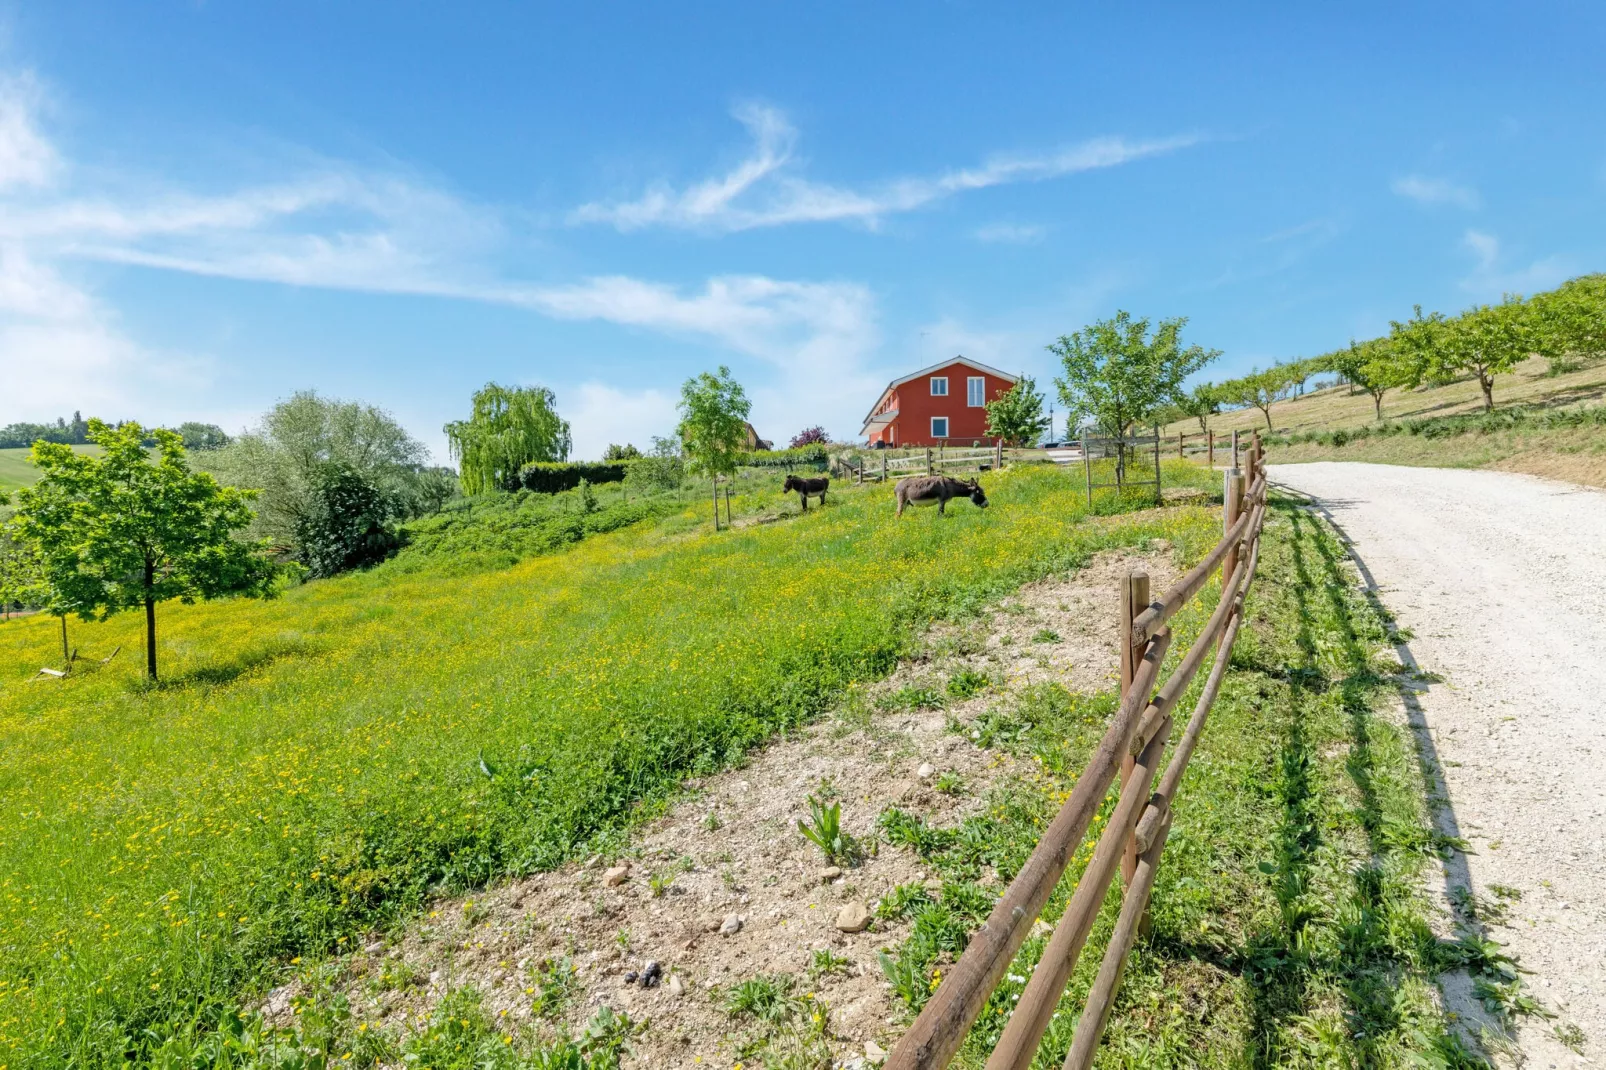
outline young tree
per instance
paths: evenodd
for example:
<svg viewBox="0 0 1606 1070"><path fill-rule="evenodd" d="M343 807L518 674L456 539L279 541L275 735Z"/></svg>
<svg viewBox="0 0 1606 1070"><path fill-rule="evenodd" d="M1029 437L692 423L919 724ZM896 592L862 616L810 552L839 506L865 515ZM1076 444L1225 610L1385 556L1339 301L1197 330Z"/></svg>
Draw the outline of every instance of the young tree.
<svg viewBox="0 0 1606 1070"><path fill-rule="evenodd" d="M1013 447L1028 447L1036 444L1048 430L1048 420L1043 411L1044 396L1036 389L1034 379L1023 375L1011 388L999 397L986 403L987 424L986 433Z"/></svg>
<svg viewBox="0 0 1606 1070"><path fill-rule="evenodd" d="M1376 420L1382 421L1382 403L1387 390L1405 384L1408 378L1408 369L1400 359L1390 338L1384 337L1357 344L1353 339L1347 349L1339 350L1323 358L1324 368L1338 374L1348 382L1368 393L1373 400Z"/></svg>
<svg viewBox="0 0 1606 1070"><path fill-rule="evenodd" d="M507 387L491 382L473 395L470 419L448 423L444 428L453 458L458 460L465 493L479 494L515 486L520 469L528 463L565 461L571 448L570 426L556 413L554 393L545 387Z"/></svg>
<svg viewBox="0 0 1606 1070"><path fill-rule="evenodd" d="M622 445L610 444L607 448L603 457L603 461L610 462L639 459L642 455L641 451L633 445L629 444Z"/></svg>
<svg viewBox="0 0 1606 1070"><path fill-rule="evenodd" d="M228 445L231 438L216 425L190 421L182 423L175 429L181 436L186 449L193 452L220 449Z"/></svg>
<svg viewBox="0 0 1606 1070"><path fill-rule="evenodd" d="M159 457L153 461L142 444L147 432L135 422L113 429L97 419L89 421L89 439L101 447L100 455L83 455L62 444L36 443L30 458L43 474L33 486L19 491L13 530L38 548L42 575L60 601L85 619L104 618L120 610L143 606L146 620L147 675L157 679L156 605L175 597L187 602L233 593L261 596L271 593L272 571L260 547L233 537L251 521L250 492L219 485L210 475L189 471L181 438L176 432L159 429L153 432Z"/></svg>
<svg viewBox="0 0 1606 1070"><path fill-rule="evenodd" d="M740 384L735 381L728 367L721 365L715 375L705 372L684 382L678 407L682 417L676 430L694 472L708 475L717 483L718 476L734 474L740 452L745 450L748 439L747 420L751 406ZM716 527L718 516L716 501Z"/></svg>
<svg viewBox="0 0 1606 1070"><path fill-rule="evenodd" d="M684 476L685 465L680 446L674 439L654 436L652 450L628 468L625 481L627 486L647 492L674 490L681 486Z"/></svg>
<svg viewBox="0 0 1606 1070"><path fill-rule="evenodd" d="M1123 435L1129 426L1150 421L1164 405L1180 401L1182 381L1220 356L1219 351L1181 345L1180 333L1187 321L1184 317L1161 320L1151 336L1149 319L1132 319L1128 313L1120 310L1114 318L1095 323L1046 347L1060 359L1065 375L1055 381L1073 427L1079 421L1090 421L1111 438Z"/></svg>
<svg viewBox="0 0 1606 1070"><path fill-rule="evenodd" d="M1438 313L1423 318L1418 305L1412 320L1402 324L1394 321L1390 338L1407 358L1411 386L1426 380L1447 381L1470 372L1480 384L1486 413L1494 408L1493 389L1495 376L1512 370L1538 348L1538 341L1519 300L1508 299L1500 305L1476 307L1451 320Z"/></svg>
<svg viewBox="0 0 1606 1070"><path fill-rule="evenodd" d="M1201 383L1195 385L1191 391L1180 395L1176 403L1178 410L1184 415L1198 420L1202 434L1209 432L1208 421L1210 417L1219 413L1222 401L1218 387L1212 384Z"/></svg>
<svg viewBox="0 0 1606 1070"><path fill-rule="evenodd" d="M1271 405L1287 397L1295 384L1286 367L1277 364L1263 371L1253 371L1248 375L1227 382L1221 385L1223 396L1228 402L1258 408L1263 414L1269 431L1274 430L1270 412Z"/></svg>

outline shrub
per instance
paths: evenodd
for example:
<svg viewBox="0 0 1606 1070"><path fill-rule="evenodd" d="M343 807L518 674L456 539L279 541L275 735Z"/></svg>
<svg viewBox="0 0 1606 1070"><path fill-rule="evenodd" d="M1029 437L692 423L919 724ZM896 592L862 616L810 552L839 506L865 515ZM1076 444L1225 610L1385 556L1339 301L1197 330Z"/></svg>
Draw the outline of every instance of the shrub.
<svg viewBox="0 0 1606 1070"><path fill-rule="evenodd" d="M789 446L793 450L812 445L818 444L823 446L827 441L827 436L822 426L815 426L803 430L791 439Z"/></svg>
<svg viewBox="0 0 1606 1070"><path fill-rule="evenodd" d="M783 450L761 450L745 452L738 457L738 466L765 468L809 468L815 470L824 470L828 461L827 447L822 443L815 443L796 448Z"/></svg>
<svg viewBox="0 0 1606 1070"><path fill-rule="evenodd" d="M329 463L319 471L313 489L311 508L296 522L296 538L303 562L312 578L327 577L347 570L377 563L390 555L400 544L398 536L387 525L389 511L384 495L374 483L346 464Z"/></svg>
<svg viewBox="0 0 1606 1070"><path fill-rule="evenodd" d="M629 466L624 461L613 462L538 462L525 465L519 469L516 486L507 488L511 490L522 489L536 493L557 493L578 487L583 481L593 485L624 481Z"/></svg>

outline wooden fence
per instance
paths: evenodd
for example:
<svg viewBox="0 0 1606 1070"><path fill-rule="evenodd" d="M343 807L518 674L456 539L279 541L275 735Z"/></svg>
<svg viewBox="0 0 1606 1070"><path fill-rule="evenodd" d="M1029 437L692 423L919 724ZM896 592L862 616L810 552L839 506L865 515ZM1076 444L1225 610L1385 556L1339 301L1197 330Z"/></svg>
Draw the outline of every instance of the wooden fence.
<svg viewBox="0 0 1606 1070"><path fill-rule="evenodd" d="M1032 1064L1118 867L1126 887L1120 913L1064 1062L1066 1070L1090 1067L1108 1019L1131 946L1147 925L1148 902L1172 820L1171 806L1223 680L1242 618L1245 597L1256 567L1265 509L1263 454L1257 433L1245 456L1245 470L1229 469L1224 476L1224 538L1163 596L1150 602L1147 574L1130 573L1121 588L1121 701L1117 712L1065 803L1006 892L887 1061L888 1070L939 1070L947 1066L1017 953L1087 832L1117 774L1121 777L1120 799L987 1065L988 1070L1023 1070ZM1167 622L1196 596L1219 568L1222 575L1220 601L1197 639L1162 685L1158 679L1173 637ZM1154 782L1173 727L1172 712L1214 646L1214 663L1156 789Z"/></svg>
<svg viewBox="0 0 1606 1070"><path fill-rule="evenodd" d="M877 455L861 457L857 463L844 459L840 462L850 478L857 483L897 480L912 475L930 475L959 471L1001 470L1004 463L1004 450L1001 443L992 447L955 450L926 448L924 452L895 457L882 450Z"/></svg>

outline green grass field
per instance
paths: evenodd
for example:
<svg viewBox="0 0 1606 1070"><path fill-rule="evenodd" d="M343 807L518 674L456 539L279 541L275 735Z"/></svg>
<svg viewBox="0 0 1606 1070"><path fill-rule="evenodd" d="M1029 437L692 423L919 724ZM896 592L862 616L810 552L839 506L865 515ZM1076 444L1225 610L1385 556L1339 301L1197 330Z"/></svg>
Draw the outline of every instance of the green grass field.
<svg viewBox="0 0 1606 1070"><path fill-rule="evenodd" d="M0 448L0 492L11 490L30 485L38 479L38 470L27 461L31 450L27 448ZM90 453L98 451L98 446L74 446L75 452Z"/></svg>
<svg viewBox="0 0 1606 1070"><path fill-rule="evenodd" d="M894 518L886 488L853 489L810 515L713 536L696 505L662 522L594 536L565 552L467 576L385 569L295 588L277 600L161 607L162 685L150 688L139 679L139 622L131 615L72 628L73 642L90 659L125 649L105 670L59 682L24 683L39 666L59 659L54 619L27 619L0 626L0 1032L0 1066L122 1066L192 1019L206 1025L274 983L292 961L335 953L444 892L547 866L612 837L687 775L726 765L773 732L819 711L849 682L887 673L920 621L963 614L1034 576L1075 568L1094 551L1162 536L1195 554L1216 538L1218 520L1202 506L1088 521L1078 484L1050 467L1024 466L988 478L993 508ZM1193 466L1178 466L1175 479L1200 478Z"/></svg>

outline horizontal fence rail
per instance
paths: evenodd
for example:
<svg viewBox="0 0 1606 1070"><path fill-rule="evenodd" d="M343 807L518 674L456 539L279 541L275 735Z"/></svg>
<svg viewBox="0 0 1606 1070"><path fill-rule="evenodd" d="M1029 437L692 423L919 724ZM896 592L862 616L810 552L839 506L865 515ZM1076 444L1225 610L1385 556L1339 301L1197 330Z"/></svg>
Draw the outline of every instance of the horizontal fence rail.
<svg viewBox="0 0 1606 1070"><path fill-rule="evenodd" d="M877 457L860 457L857 462L845 459L839 463L855 483L885 481L913 475L931 475L953 470L999 470L1005 465L1005 453L1002 443L991 447L954 450L926 449L923 454L895 457L882 453Z"/></svg>
<svg viewBox="0 0 1606 1070"><path fill-rule="evenodd" d="M1172 821L1171 807L1225 676L1257 563L1265 511L1263 455L1258 436L1245 454L1245 470L1229 469L1224 476L1224 536L1203 560L1159 598L1149 601L1147 575L1134 571L1123 584L1121 621L1122 681L1120 706L1069 796L1012 883L887 1061L888 1070L940 1070L948 1065L1018 952L1078 848L1118 774L1122 784L1118 801L1069 902L986 1065L988 1070L1024 1070L1033 1063L1118 868L1126 884L1122 907L1064 1061L1067 1070L1090 1067L1121 983L1128 952L1147 927L1148 903ZM1167 622L1197 595L1219 568L1221 597L1203 629L1163 684L1158 677L1174 638ZM1171 740L1174 709L1213 652L1213 662L1199 696L1162 772L1160 762Z"/></svg>

